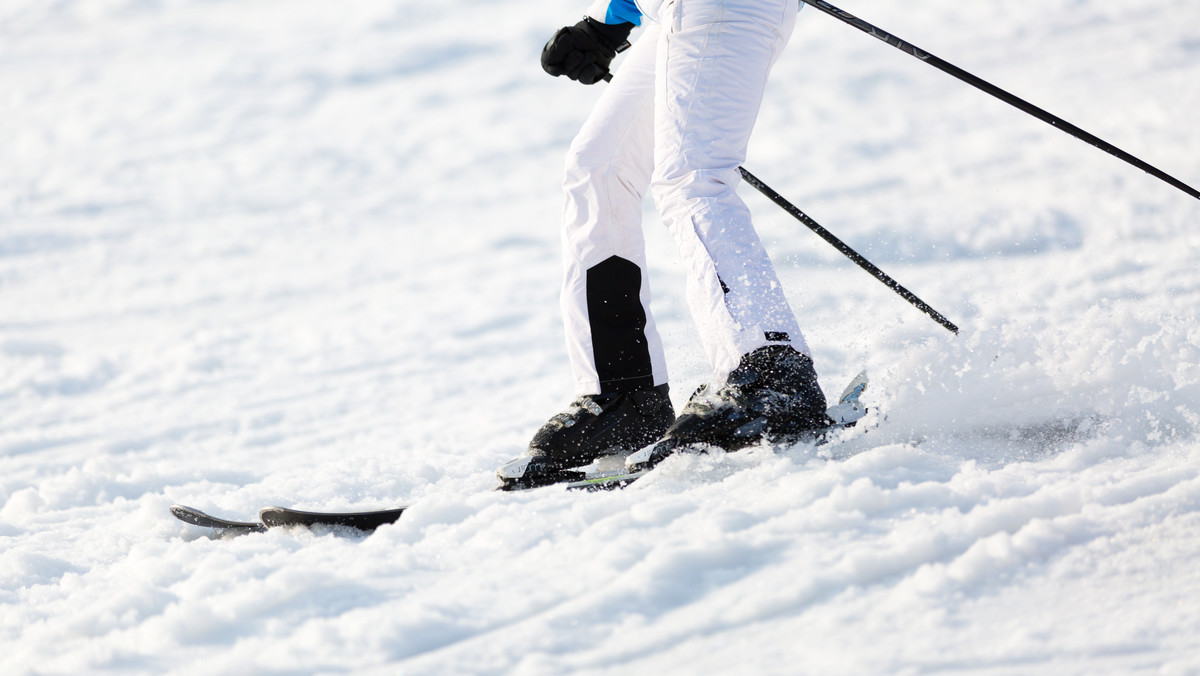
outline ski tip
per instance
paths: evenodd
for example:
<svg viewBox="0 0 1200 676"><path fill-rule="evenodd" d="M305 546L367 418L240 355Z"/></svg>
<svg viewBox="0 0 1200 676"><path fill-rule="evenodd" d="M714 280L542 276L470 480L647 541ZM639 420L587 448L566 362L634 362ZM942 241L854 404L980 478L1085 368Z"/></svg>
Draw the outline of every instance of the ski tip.
<svg viewBox="0 0 1200 676"><path fill-rule="evenodd" d="M827 409L826 414L834 427L852 427L860 419L866 415L867 410L860 400L860 396L865 392L868 384L868 371L864 370L854 377L838 399L837 403Z"/></svg>
<svg viewBox="0 0 1200 676"><path fill-rule="evenodd" d="M223 531L239 533L246 532L260 532L266 529L261 523L234 521L213 516L194 508L178 504L170 506L169 510L174 517L183 522L200 527L217 529Z"/></svg>
<svg viewBox="0 0 1200 676"><path fill-rule="evenodd" d="M869 381L868 372L865 368L856 376L851 381L843 391L838 400L840 404L857 400L867 388Z"/></svg>
<svg viewBox="0 0 1200 676"><path fill-rule="evenodd" d="M169 507L170 513L179 520L191 523L193 515L202 514L204 513L188 506L179 504L174 504Z"/></svg>

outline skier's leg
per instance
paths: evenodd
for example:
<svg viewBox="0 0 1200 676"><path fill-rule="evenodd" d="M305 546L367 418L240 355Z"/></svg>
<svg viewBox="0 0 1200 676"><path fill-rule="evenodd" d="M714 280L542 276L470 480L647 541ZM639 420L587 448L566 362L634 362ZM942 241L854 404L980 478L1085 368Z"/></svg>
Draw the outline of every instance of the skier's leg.
<svg viewBox="0 0 1200 676"><path fill-rule="evenodd" d="M653 164L653 91L657 26L649 26L628 55L570 147L566 161L564 185L563 242L564 274L561 301L569 355L578 396L648 388L668 382L661 341L649 311L650 297L641 214Z"/></svg>
<svg viewBox="0 0 1200 676"><path fill-rule="evenodd" d="M688 270L688 298L708 356L720 382L737 367L743 355L768 344L789 345L805 355L809 351L766 252L753 228L748 209L734 190L741 180L737 167L743 162L770 68L789 39L795 18L797 0L678 0L662 9L656 89L654 196L665 223L674 235Z"/></svg>
<svg viewBox="0 0 1200 676"><path fill-rule="evenodd" d="M654 196L665 223L675 237L688 272L688 300L716 376L716 384L698 389L660 443L629 458L626 465L637 470L651 466L681 446L698 443L713 444L732 450L766 439L785 440L826 425L825 403L808 350L773 267L751 223L749 211L734 191L770 69L790 35L796 12L796 0L677 0L664 8L656 84Z"/></svg>
<svg viewBox="0 0 1200 676"><path fill-rule="evenodd" d="M512 461L497 470L503 488L520 488L573 479L571 470L607 453L636 450L659 439L674 419L661 343L649 311L650 298L641 220L642 206L653 166L654 67L658 29L650 25L633 48L572 145L566 161L563 227L564 278L561 300L568 347L578 398L564 411L554 416L533 436L527 456Z"/></svg>

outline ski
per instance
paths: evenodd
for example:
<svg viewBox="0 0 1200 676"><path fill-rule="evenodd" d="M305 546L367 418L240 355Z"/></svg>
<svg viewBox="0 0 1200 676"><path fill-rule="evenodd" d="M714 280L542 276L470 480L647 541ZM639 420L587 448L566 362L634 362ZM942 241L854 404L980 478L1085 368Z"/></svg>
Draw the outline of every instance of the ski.
<svg viewBox="0 0 1200 676"><path fill-rule="evenodd" d="M259 522L239 522L212 516L198 510L181 505L174 505L169 509L176 518L190 524L235 534L261 532L274 528L294 526L308 527L321 526L336 526L370 532L381 526L396 522L409 507L357 512L317 512L297 510L283 507L268 507L259 511ZM778 443L811 442L820 445L828 441L831 433L854 426L868 411L859 400L868 385L867 375L865 371L854 378L839 397L838 403L827 409L827 414L832 422L830 426L816 431L806 438L782 440ZM587 472L583 471L568 472L569 480L553 484L570 490L594 491L623 489L652 471L651 469L631 472L623 469ZM703 447L683 447L678 452L705 452ZM531 486L514 490L526 490L542 486Z"/></svg>
<svg viewBox="0 0 1200 676"><path fill-rule="evenodd" d="M185 505L172 505L170 511L177 519L195 526L213 529L231 534L258 533L273 528L292 526L341 526L368 532L386 524L395 522L408 507L360 512L316 512L296 510L283 507L270 507L260 510L258 522L235 521L213 516Z"/></svg>

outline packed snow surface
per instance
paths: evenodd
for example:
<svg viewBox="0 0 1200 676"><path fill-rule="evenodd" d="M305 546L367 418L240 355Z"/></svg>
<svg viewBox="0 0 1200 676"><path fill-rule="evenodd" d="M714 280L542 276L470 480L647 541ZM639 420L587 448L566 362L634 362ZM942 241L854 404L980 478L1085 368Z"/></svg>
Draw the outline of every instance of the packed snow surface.
<svg viewBox="0 0 1200 676"><path fill-rule="evenodd" d="M871 375L864 423L831 444L675 458L626 491L582 494L551 488L517 494L491 492L494 468L521 453L534 429L573 398L557 310L559 178L564 150L601 90L542 74L537 55L552 31L583 13L583 0L3 0L0 16L0 674L150 673L661 674L1200 673L1200 202L810 7L770 83L746 166L963 328L955 337L912 308L746 186L742 186L832 395L864 367ZM1193 0L999 2L840 0L845 9L1110 141L1193 185L1200 184L1200 5ZM368 535L301 528L224 539L170 517L173 502L240 519L269 504L340 511L413 505L400 521ZM676 406L709 375L686 310L678 257L646 204L655 307L668 347Z"/></svg>

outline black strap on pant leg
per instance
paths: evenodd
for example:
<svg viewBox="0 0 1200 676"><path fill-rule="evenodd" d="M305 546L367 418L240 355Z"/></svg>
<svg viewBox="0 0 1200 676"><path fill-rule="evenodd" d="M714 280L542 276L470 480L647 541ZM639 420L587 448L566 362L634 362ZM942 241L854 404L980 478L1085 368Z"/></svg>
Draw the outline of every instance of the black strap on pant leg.
<svg viewBox="0 0 1200 676"><path fill-rule="evenodd" d="M602 392L631 391L653 387L653 369L645 331L647 316L640 299L642 280L641 270L634 262L614 256L588 269L586 273L587 304L594 359L601 386Z"/></svg>

